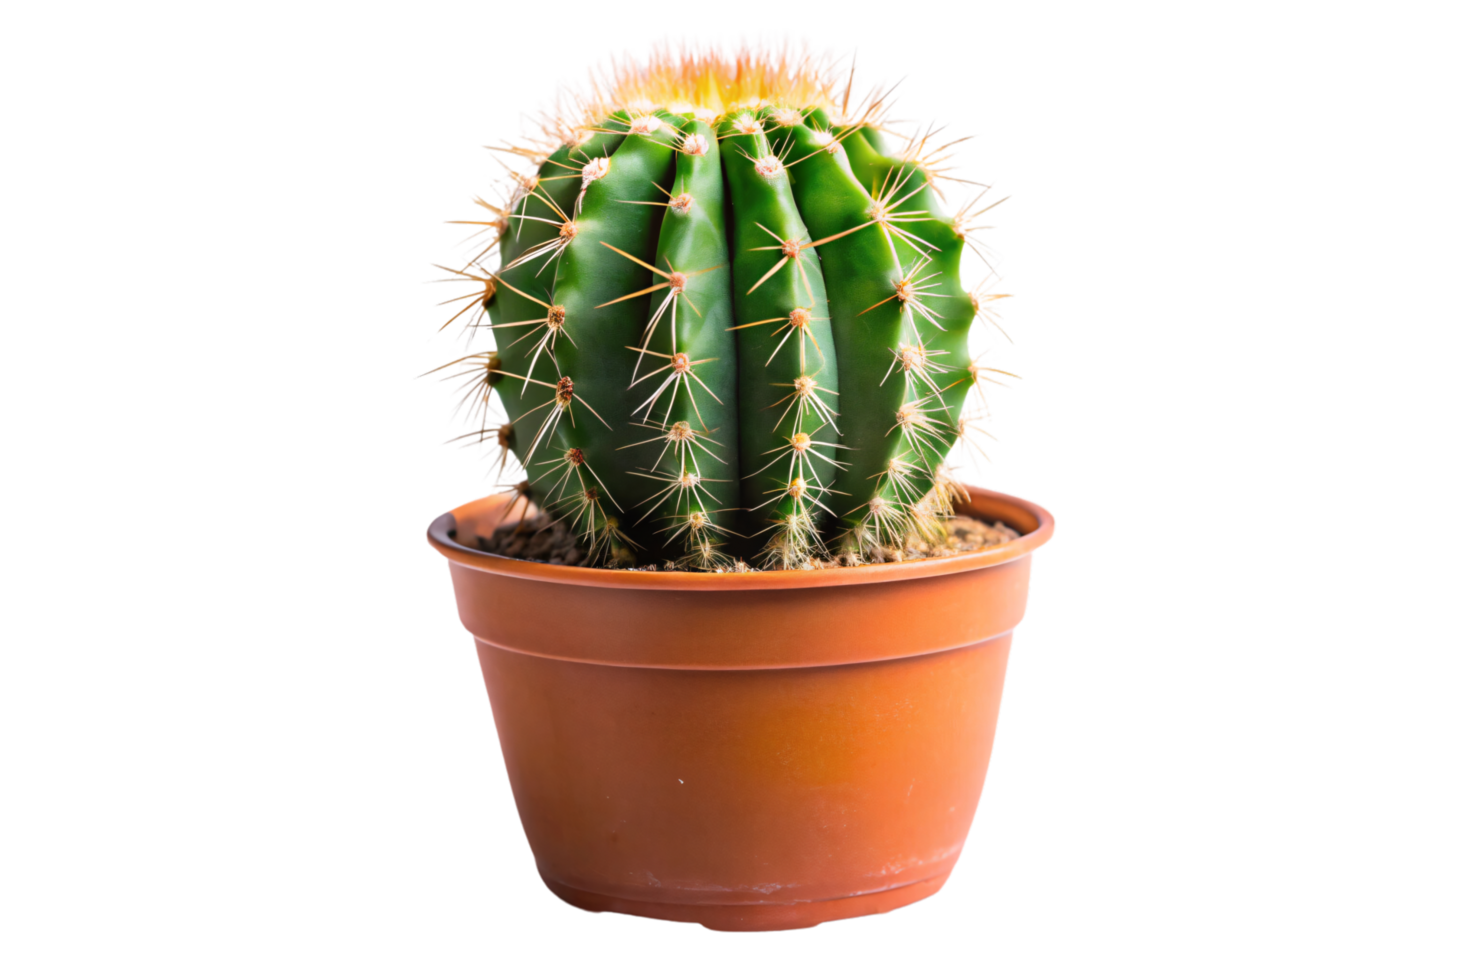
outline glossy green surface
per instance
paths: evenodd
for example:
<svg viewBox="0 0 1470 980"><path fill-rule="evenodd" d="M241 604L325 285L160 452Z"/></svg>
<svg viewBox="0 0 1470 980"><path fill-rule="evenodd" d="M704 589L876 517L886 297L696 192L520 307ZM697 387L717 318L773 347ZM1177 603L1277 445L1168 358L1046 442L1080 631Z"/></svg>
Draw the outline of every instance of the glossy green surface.
<svg viewBox="0 0 1470 980"><path fill-rule="evenodd" d="M624 137L617 133L599 133L581 147L561 147L540 166L536 191L521 197L500 240L501 270L496 274L501 281L488 308L505 377L496 388L514 425L517 457L529 449L544 413L533 409L549 397L545 388L520 380L532 374L532 359L536 360L535 378L553 381L559 376L553 365L557 345L548 343L537 358L535 349L544 337L544 326L538 329L537 322L545 320L556 273L555 255L526 256L557 237L564 215L569 217L580 183L580 169L589 159L612 152Z"/></svg>
<svg viewBox="0 0 1470 980"><path fill-rule="evenodd" d="M816 250L806 246L791 258L786 242L809 246L812 240L798 210L786 168L773 169L771 146L764 132L741 133L737 127L739 115L725 126L721 147L734 217L731 228L734 298L740 346L740 435L741 503L748 511L742 527L762 547L801 546L791 522L805 516L816 533L843 509L831 491L841 437L838 370L824 275ZM792 440L800 434L813 442L804 452L795 453ZM791 496L791 484L798 476L807 484L799 496ZM804 378L816 387L805 397L797 390ZM806 324L793 324L792 313L799 310ZM763 174L756 167L759 160L775 173Z"/></svg>
<svg viewBox="0 0 1470 980"><path fill-rule="evenodd" d="M873 199L852 172L840 143L822 146L811 126L801 125L777 131L791 142L793 187L800 210L816 241L829 288L832 325L841 389L846 468L836 479L835 488L842 496L844 523L857 526L868 520L868 503L877 496L898 507L906 503L886 479L891 461L906 452L897 422L899 408L909 400L903 372L892 369L900 343L905 339L906 313L895 297L903 273L890 231L872 220Z"/></svg>
<svg viewBox="0 0 1470 980"><path fill-rule="evenodd" d="M686 116L614 117L578 148L561 147L540 167L541 186L520 201L502 245L501 286L490 308L507 377L497 388L515 423L515 451L527 465L538 500L587 535L600 560L623 564L674 561L700 568L723 567L736 557L761 565L796 567L835 551L894 545L915 525L914 510L949 448L971 380L967 340L974 309L958 278L962 241L921 169L879 152L862 130L832 134L824 113L809 112L805 123L779 127L771 109L731 113L712 124ZM564 330L510 323L546 318L548 305L565 308ZM555 247L563 214L575 220L576 233L564 247ZM557 383L570 378L572 399L557 401Z"/></svg>
<svg viewBox="0 0 1470 980"><path fill-rule="evenodd" d="M647 494L647 481L636 473L653 468L658 447L640 443L646 431L634 425L634 410L640 400L632 386L649 307L649 294L635 295L651 286L654 274L627 255L649 261L658 237L660 209L633 202L655 200L659 185L667 187L673 163L672 134L666 124L651 134L629 133L610 156L606 174L587 182L576 219L579 232L558 260L553 299L566 310L567 349L558 355L562 373L574 383L576 401L571 408L572 418L557 426L565 446L582 449L587 467L607 493L625 528L638 513L634 508Z"/></svg>
<svg viewBox="0 0 1470 980"><path fill-rule="evenodd" d="M906 270L913 269L918 294L912 318L918 335L935 367L929 373L942 393L935 399L942 404L945 423L956 425L972 384L968 346L969 330L975 315L974 305L960 278L960 265L965 243L956 231L935 188L915 164L876 152L870 145L871 136L859 132L844 141L854 173L875 196L881 195L893 201L893 210L903 216L896 222L905 234L895 237L899 256ZM944 453L925 452L932 464L940 463L953 443L952 437L942 443ZM921 391L933 395L933 388L922 383Z"/></svg>
<svg viewBox="0 0 1470 980"><path fill-rule="evenodd" d="M715 134L708 124L682 117L669 118L681 130L669 194L657 193L645 207L663 216L653 263L657 269L687 277L679 294L665 288L653 293L633 394L638 400L633 417L642 430L639 440L652 440L661 455L657 467L646 476L633 528L652 527L657 537L650 544L666 557L678 557L693 548L726 544L738 504L737 427L737 363L725 218L725 189ZM689 365L674 362L681 353Z"/></svg>

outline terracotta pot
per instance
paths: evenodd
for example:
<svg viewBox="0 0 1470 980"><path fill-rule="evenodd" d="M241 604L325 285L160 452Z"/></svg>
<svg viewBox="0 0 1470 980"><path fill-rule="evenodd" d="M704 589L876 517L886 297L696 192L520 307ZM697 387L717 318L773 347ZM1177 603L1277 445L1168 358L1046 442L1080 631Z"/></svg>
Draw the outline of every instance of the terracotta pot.
<svg viewBox="0 0 1470 980"><path fill-rule="evenodd" d="M965 512L1016 527L1024 536L998 549L954 557L849 569L721 575L566 568L497 557L456 544L456 535L489 534L503 501L488 497L441 516L429 529L430 543L449 559L460 617L476 642L514 797L541 875L552 892L577 907L687 921L727 930L786 929L890 910L933 894L945 882L962 848L979 799L991 751L1012 631L1023 616L1032 552L1053 534L1048 512L1019 498L973 489Z"/></svg>

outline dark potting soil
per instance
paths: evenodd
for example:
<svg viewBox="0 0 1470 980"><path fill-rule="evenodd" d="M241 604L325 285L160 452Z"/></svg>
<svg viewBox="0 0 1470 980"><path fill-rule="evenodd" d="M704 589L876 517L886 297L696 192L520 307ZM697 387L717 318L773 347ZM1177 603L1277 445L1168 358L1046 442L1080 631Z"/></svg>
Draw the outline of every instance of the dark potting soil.
<svg viewBox="0 0 1470 980"><path fill-rule="evenodd" d="M543 511L516 524L501 526L491 537L477 536L474 541L462 541L466 546L504 557L568 566L586 567L591 563L576 534L563 522L555 521ZM944 522L944 540L927 541L915 535L910 537L903 549L886 549L869 553L867 563L895 562L949 556L994 548L1020 537L1018 532L1000 522L990 523L956 514ZM636 567L639 571L684 570L667 563L663 565L647 565ZM814 567L837 567L845 563L835 558L815 562ZM737 562L727 571L739 572L758 571L742 562Z"/></svg>

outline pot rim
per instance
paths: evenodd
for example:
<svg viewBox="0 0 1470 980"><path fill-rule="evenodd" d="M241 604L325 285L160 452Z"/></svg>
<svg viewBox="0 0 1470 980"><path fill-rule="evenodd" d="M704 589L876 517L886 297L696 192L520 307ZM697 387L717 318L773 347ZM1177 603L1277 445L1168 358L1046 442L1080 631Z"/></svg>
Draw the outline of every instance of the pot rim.
<svg viewBox="0 0 1470 980"><path fill-rule="evenodd" d="M1022 536L999 547L953 556L854 567L803 571L760 571L747 574L720 574L680 571L642 571L564 566L495 555L466 547L449 536L461 521L503 504L509 494L494 495L472 501L436 518L427 529L428 542L452 563L495 574L556 584L590 587L672 591L729 591L789 589L872 584L955 574L1020 559L1051 539L1055 521L1047 510L1022 498L966 485L971 500L958 502L956 512L976 514L1024 531Z"/></svg>

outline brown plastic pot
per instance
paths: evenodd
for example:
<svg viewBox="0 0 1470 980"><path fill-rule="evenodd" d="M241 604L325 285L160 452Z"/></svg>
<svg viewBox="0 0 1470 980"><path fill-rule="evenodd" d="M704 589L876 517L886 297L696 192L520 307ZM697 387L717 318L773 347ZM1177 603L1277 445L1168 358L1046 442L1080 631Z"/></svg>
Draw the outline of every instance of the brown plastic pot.
<svg viewBox="0 0 1470 980"><path fill-rule="evenodd" d="M1009 524L1024 536L997 549L947 558L834 570L719 575L567 568L498 557L456 544L456 535L489 534L504 500L486 497L442 516L429 527L430 544L448 558L461 620L475 638L516 805L540 872L552 892L579 908L689 921L724 930L787 929L893 909L929 896L942 887L961 851L981 793L993 741L1012 631L1024 614L1031 552L1050 538L1054 522L1046 510L1017 498L972 488L968 514Z"/></svg>

